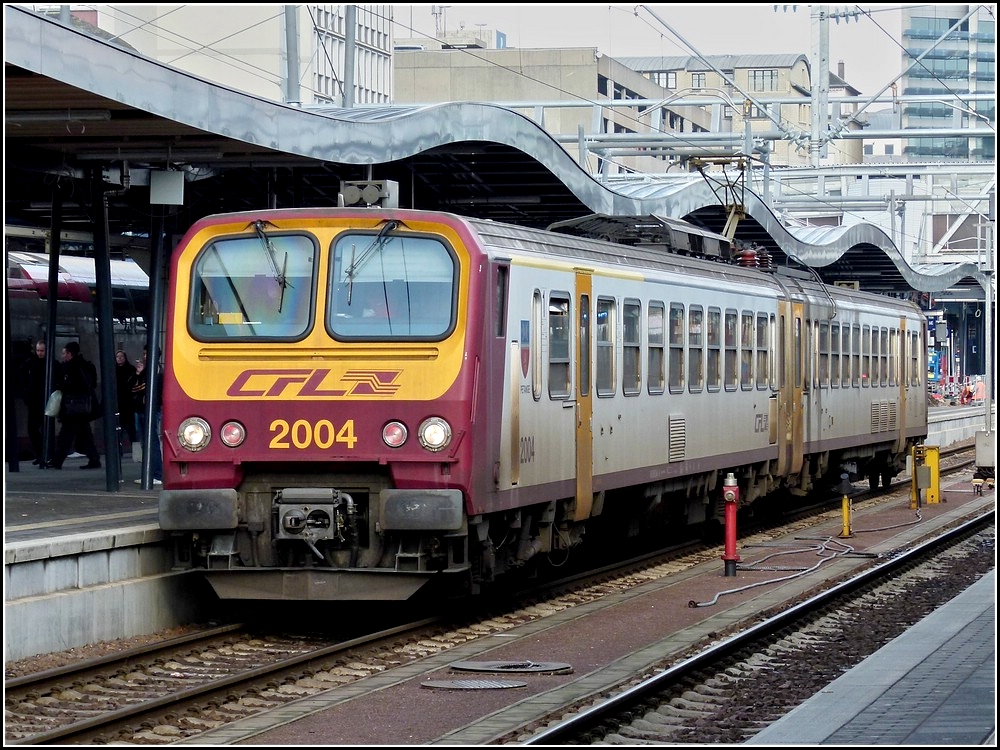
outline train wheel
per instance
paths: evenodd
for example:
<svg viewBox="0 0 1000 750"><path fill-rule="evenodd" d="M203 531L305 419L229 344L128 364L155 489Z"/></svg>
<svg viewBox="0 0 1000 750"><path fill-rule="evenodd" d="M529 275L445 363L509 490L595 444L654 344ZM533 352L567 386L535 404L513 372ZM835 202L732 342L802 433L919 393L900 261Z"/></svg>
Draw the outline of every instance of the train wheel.
<svg viewBox="0 0 1000 750"><path fill-rule="evenodd" d="M884 491L888 491L894 478L894 476L890 472L886 471L881 473L881 484Z"/></svg>

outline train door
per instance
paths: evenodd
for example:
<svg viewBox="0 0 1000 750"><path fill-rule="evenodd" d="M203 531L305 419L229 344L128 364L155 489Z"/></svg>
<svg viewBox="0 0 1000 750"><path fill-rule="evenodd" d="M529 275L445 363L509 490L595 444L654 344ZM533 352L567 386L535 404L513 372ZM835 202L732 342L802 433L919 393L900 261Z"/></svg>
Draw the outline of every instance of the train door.
<svg viewBox="0 0 1000 750"><path fill-rule="evenodd" d="M590 517L593 501L593 444L591 370L591 343L592 339L591 318L592 276L590 272L578 270L576 274L577 318L575 397L576 421L575 437L576 449L576 496L574 520L581 521Z"/></svg>
<svg viewBox="0 0 1000 750"><path fill-rule="evenodd" d="M805 353L804 326L804 308L802 303L788 300L779 300L778 307L779 315L778 388L776 409L778 420L778 461L777 474L781 476L798 473L803 464L804 414L803 401L804 395L803 382L804 376L803 365Z"/></svg>

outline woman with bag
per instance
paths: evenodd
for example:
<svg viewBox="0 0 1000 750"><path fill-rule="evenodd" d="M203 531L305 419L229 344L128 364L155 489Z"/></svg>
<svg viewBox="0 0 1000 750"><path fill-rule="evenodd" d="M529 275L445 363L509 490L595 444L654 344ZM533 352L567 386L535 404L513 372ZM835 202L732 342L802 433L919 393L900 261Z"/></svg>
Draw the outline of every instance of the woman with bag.
<svg viewBox="0 0 1000 750"><path fill-rule="evenodd" d="M97 408L95 387L97 380L96 367L82 356L78 342L70 341L62 350L63 365L57 386L62 392L62 402L60 415L61 427L57 440L55 456L50 466L55 469L61 469L64 461L73 448L87 456L89 463L79 468L84 469L101 468L101 463L91 430L90 423Z"/></svg>

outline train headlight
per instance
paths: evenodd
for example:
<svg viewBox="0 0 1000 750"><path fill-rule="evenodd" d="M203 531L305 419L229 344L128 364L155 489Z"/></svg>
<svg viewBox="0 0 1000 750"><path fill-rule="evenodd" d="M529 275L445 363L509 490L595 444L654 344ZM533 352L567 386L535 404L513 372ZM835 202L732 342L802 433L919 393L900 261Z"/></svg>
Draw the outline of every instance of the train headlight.
<svg viewBox="0 0 1000 750"><path fill-rule="evenodd" d="M220 438L225 445L229 447L238 447L245 439L246 435L244 426L240 423L235 421L231 421L224 424L220 431Z"/></svg>
<svg viewBox="0 0 1000 750"><path fill-rule="evenodd" d="M401 446L407 441L408 433L406 426L401 422L393 421L386 424L382 429L382 439L388 447L396 448Z"/></svg>
<svg viewBox="0 0 1000 750"><path fill-rule="evenodd" d="M211 435L211 430L207 422L200 418L192 417L185 420L180 424L177 435L181 446L190 451L195 452L201 451L208 445Z"/></svg>
<svg viewBox="0 0 1000 750"><path fill-rule="evenodd" d="M444 419L437 417L432 417L425 420L421 423L418 434L421 445L426 449L433 452L437 452L442 450L448 446L452 437L452 431L450 426Z"/></svg>

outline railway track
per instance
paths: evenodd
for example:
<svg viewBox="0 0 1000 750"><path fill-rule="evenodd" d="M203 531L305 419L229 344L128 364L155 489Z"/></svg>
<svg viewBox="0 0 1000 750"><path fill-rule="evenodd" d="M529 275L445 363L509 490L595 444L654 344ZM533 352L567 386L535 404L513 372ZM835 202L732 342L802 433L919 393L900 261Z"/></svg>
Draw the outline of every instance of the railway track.
<svg viewBox="0 0 1000 750"><path fill-rule="evenodd" d="M527 603L461 620L424 621L345 641L270 635L264 638L231 626L205 636L162 645L156 653L129 652L123 659L77 665L72 671L55 671L6 681L6 744L110 744L166 744L194 742L239 724L246 725L235 733L250 736L268 724L268 711L351 684L371 684L370 690L412 679L415 674L453 661L452 652L467 659L486 654L497 643L491 637L513 633L526 624L542 624L549 616L585 606L596 608L645 585L684 577L690 570L718 558L719 547L703 547L698 550L677 551L667 560L663 556L631 561L625 571L609 569L550 584L547 593L538 593ZM801 519L779 529L762 530L744 542L765 544L777 534L808 529L813 520ZM877 493L870 503L887 501L883 493ZM831 512L818 508L819 517ZM949 470L961 470L960 462Z"/></svg>
<svg viewBox="0 0 1000 750"><path fill-rule="evenodd" d="M328 639L271 634L259 635L240 625L228 625L130 650L127 654L99 658L5 681L5 744L41 744L98 741L102 744L116 740L109 733L141 736L145 727L170 715L187 702L210 706L225 702L231 689L260 680L270 680L289 670L308 668L309 664L370 644L386 641L401 633L415 632L432 625L435 619L409 623L353 639L333 642ZM300 697L291 692L282 697L280 688L276 700L263 699L255 706L248 700L242 710L222 705L222 712L229 720L258 711L263 705L276 705ZM358 673L331 666L326 687L356 678ZM203 719L192 724L203 729L218 725L223 720Z"/></svg>
<svg viewBox="0 0 1000 750"><path fill-rule="evenodd" d="M729 638L680 663L662 669L576 711L568 718L547 726L532 727L499 739L500 743L560 745L693 744L742 744L977 580L995 566L995 526L992 511L833 588Z"/></svg>

